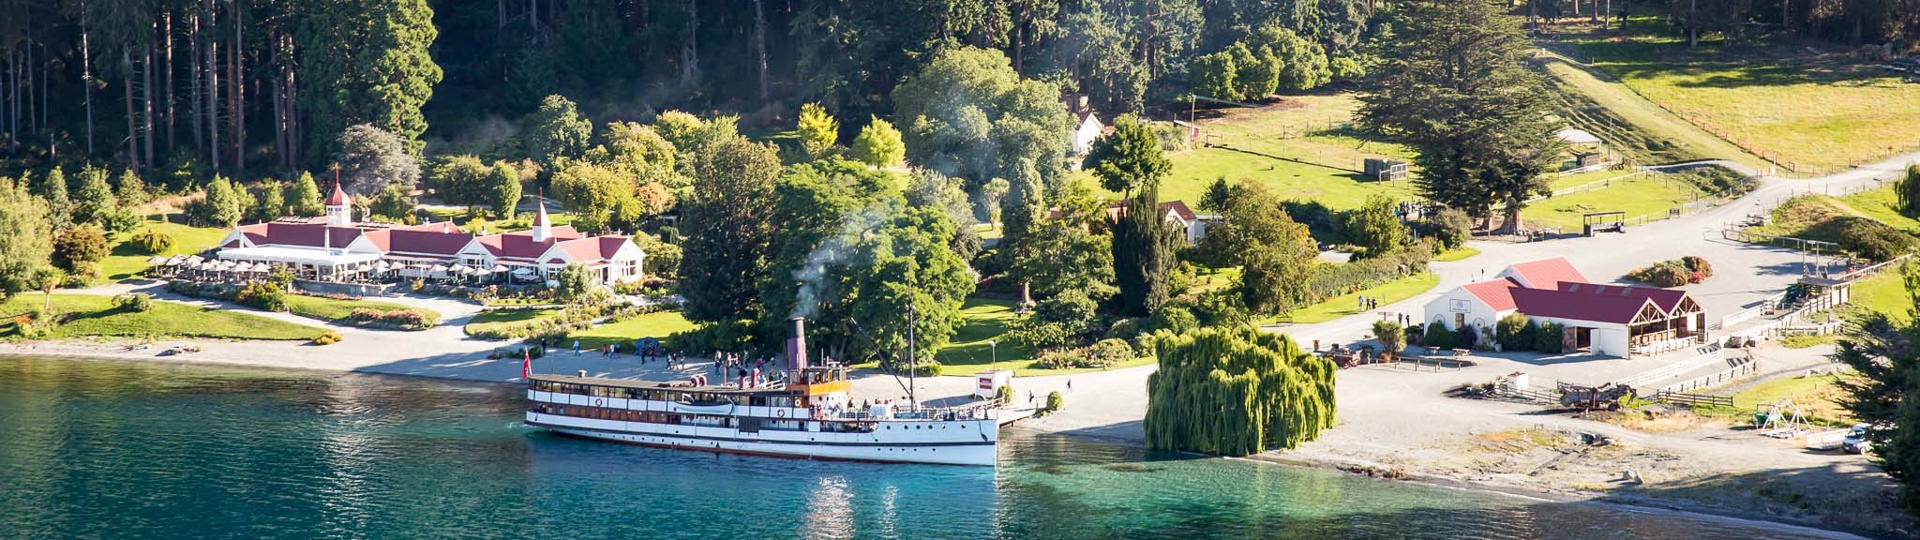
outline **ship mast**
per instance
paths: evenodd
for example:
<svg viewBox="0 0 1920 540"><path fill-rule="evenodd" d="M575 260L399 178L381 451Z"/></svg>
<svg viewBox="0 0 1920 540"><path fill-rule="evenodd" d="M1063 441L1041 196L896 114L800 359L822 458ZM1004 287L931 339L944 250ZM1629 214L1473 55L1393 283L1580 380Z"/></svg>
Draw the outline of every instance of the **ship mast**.
<svg viewBox="0 0 1920 540"><path fill-rule="evenodd" d="M915 309L911 297L907 306L908 332L908 340L907 347L909 359L909 373L908 398L909 404L918 410L918 405L915 395L915 391L917 371L917 357L915 353L916 341L914 328L915 324Z"/></svg>

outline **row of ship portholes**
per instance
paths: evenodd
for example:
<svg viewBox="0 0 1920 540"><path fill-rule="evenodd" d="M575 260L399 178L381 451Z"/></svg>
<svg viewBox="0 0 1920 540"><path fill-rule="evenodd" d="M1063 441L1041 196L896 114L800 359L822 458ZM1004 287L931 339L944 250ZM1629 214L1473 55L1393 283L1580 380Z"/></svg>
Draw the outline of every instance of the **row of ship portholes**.
<svg viewBox="0 0 1920 540"><path fill-rule="evenodd" d="M931 426L924 426L916 425L911 427L911 429L935 429ZM948 426L943 424L939 426L939 429L947 429ZM882 428L890 430L892 426L888 425Z"/></svg>
<svg viewBox="0 0 1920 540"><path fill-rule="evenodd" d="M918 452L920 448L913 448L909 449L897 448L880 447L879 449L882 451L903 452L910 451L914 452ZM930 448L929 450L930 452L939 450L936 448Z"/></svg>

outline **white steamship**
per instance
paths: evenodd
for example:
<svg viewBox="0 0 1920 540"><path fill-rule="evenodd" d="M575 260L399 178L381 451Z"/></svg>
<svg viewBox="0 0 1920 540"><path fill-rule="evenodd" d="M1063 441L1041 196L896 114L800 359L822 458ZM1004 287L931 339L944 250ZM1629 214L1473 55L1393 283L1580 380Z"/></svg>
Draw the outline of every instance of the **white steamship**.
<svg viewBox="0 0 1920 540"><path fill-rule="evenodd" d="M997 462L998 410L989 403L959 408L923 408L912 404L860 403L851 396L846 367L831 363L818 366L807 365L803 319L790 321L784 381L754 388L743 384L715 386L693 382L663 382L547 375L529 376L527 423L562 434L666 448L815 459L992 466Z"/></svg>

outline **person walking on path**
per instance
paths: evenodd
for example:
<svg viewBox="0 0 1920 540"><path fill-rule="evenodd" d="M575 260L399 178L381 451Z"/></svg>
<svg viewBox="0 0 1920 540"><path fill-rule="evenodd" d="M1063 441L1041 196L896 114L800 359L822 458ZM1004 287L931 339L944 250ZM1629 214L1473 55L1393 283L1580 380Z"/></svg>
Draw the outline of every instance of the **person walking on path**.
<svg viewBox="0 0 1920 540"><path fill-rule="evenodd" d="M580 346L581 346L580 342L577 338L573 343L573 350L576 355L579 355L581 351Z"/></svg>

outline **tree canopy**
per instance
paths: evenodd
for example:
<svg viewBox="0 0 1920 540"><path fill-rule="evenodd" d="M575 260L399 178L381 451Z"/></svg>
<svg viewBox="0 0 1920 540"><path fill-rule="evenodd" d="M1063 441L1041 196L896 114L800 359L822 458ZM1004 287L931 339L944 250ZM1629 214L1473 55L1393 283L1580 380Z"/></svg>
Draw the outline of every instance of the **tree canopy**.
<svg viewBox="0 0 1920 540"><path fill-rule="evenodd" d="M1178 334L1158 333L1155 346L1160 368L1148 380L1148 410L1143 424L1148 447L1231 456L1256 454L1271 449L1290 449L1317 438L1321 431L1335 426L1334 364L1329 360L1304 352L1291 338L1246 327L1206 328Z"/></svg>
<svg viewBox="0 0 1920 540"><path fill-rule="evenodd" d="M1441 1L1421 0L1407 4L1399 19L1401 30L1370 94L1364 95L1359 119L1371 128L1401 138L1416 149L1421 172L1414 181L1424 197L1480 218L1489 218L1497 203L1505 212L1504 230L1517 231L1527 198L1550 190L1543 175L1562 146L1552 133L1557 128L1541 77L1521 63L1534 50L1517 18L1504 14L1505 3L1494 0Z"/></svg>

